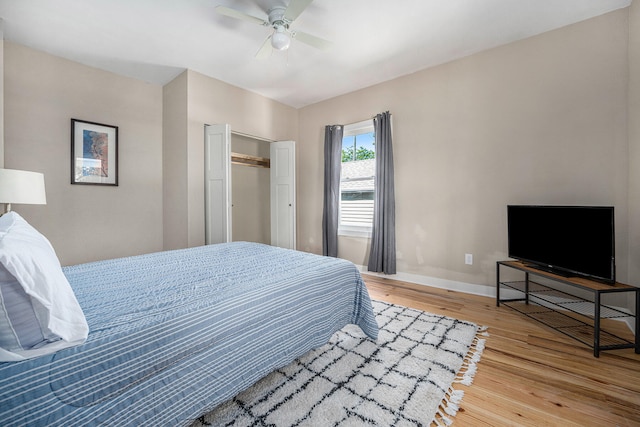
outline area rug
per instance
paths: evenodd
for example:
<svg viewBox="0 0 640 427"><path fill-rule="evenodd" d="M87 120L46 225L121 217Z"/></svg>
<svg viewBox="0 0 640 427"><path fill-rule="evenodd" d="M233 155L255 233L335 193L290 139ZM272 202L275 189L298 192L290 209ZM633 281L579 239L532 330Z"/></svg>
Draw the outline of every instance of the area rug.
<svg viewBox="0 0 640 427"><path fill-rule="evenodd" d="M458 383L470 385L484 346L483 329L472 323L383 302L372 301L380 331L377 343L368 339L357 326L350 325L335 334L329 343L306 354L285 367L275 371L232 399L197 420L192 427L213 426L274 426L278 427L303 426L443 426L451 424L464 393L462 389L454 389L453 385Z"/></svg>

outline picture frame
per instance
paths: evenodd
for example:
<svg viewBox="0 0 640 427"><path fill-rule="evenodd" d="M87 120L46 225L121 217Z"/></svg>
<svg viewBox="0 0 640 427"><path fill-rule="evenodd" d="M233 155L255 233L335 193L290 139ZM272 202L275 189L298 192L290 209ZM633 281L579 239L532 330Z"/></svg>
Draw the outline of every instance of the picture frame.
<svg viewBox="0 0 640 427"><path fill-rule="evenodd" d="M118 127L104 124L71 118L71 184L118 186Z"/></svg>

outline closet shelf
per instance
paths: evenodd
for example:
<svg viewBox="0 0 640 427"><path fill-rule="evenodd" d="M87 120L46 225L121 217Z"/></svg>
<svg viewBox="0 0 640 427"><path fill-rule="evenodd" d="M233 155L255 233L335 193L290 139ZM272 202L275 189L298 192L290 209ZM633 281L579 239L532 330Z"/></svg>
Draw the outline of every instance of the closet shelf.
<svg viewBox="0 0 640 427"><path fill-rule="evenodd" d="M255 167L270 168L270 159L261 157L231 152L231 163L234 164Z"/></svg>

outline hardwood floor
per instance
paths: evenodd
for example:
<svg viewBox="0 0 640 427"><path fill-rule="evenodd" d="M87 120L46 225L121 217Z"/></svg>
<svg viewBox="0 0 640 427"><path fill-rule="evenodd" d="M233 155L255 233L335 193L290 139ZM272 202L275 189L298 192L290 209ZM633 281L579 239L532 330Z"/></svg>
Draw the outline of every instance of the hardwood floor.
<svg viewBox="0 0 640 427"><path fill-rule="evenodd" d="M640 426L640 356L631 349L602 351L599 358L594 358L592 349L558 332L544 326L504 306L496 307L495 299L439 289L363 274L371 298L470 321L488 327L489 336L472 387L457 386L466 392L460 410L454 420L454 426L616 426L624 427ZM632 333L620 322L613 322L606 327L632 340Z"/></svg>

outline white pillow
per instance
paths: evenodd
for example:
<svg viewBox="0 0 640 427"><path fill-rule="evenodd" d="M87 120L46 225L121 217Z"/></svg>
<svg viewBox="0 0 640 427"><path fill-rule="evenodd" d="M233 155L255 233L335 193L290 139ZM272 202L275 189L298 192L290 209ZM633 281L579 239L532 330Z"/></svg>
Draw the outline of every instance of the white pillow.
<svg viewBox="0 0 640 427"><path fill-rule="evenodd" d="M63 272L54 250L49 241L15 212L10 212L0 217L0 361L19 361L52 353L64 348L81 344L87 339L89 329L81 308Z"/></svg>

